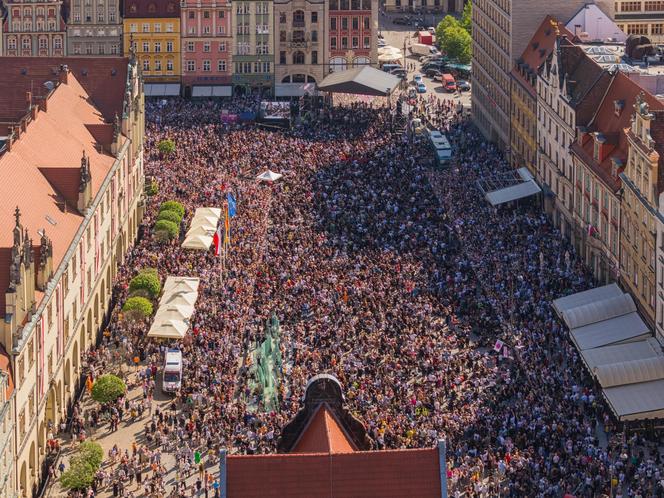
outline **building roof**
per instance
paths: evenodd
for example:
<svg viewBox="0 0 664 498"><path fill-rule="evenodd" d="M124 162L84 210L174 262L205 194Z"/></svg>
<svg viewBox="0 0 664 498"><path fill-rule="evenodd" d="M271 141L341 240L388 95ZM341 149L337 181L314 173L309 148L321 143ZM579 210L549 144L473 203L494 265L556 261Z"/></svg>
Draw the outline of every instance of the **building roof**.
<svg viewBox="0 0 664 498"><path fill-rule="evenodd" d="M615 191L619 190L621 182L618 177L612 175L612 170L614 159L618 160L622 166L626 165L628 152L628 146L625 130L629 128L637 96L643 92L644 98L652 110L664 110L662 102L648 92L644 92L642 88L625 74L617 71L613 76L607 91L587 129L587 134L582 137L582 144L577 141L572 145L572 150L583 162L587 164L604 183ZM594 160L594 142L593 133L600 133L604 138L604 149L602 153L602 159L599 163ZM616 173L623 171L621 166Z"/></svg>
<svg viewBox="0 0 664 498"><path fill-rule="evenodd" d="M44 229L53 244L53 269L59 266L83 219L75 207L80 181L81 158L84 152L90 163L92 197L98 192L105 177L116 159L101 148L91 129L105 125L103 113L93 104L93 100L79 80L80 75L68 74L67 82L57 85L48 97L47 110L38 112L35 118L4 153L0 154L0 170L3 180L0 185L0 310L5 307L5 291L9 283L10 254L13 243L12 228L15 224L14 211L17 205L21 213L21 223L33 240L33 249L39 244L38 230ZM92 82L90 73L87 87L99 89L109 87L109 95L103 98L108 111L121 107L125 92L118 92L110 85ZM21 108L3 96L0 100L0 115L6 115L8 107L14 114ZM14 81L18 78L13 71L1 71L0 76L0 88L7 88L7 81ZM36 68L53 67L53 59L50 63L34 58ZM98 78L114 81L107 73L98 72ZM125 89L125 80L118 80L115 85ZM23 59L28 68L28 74L34 74L32 66ZM0 65L11 59L0 59ZM112 100L114 95L119 99L119 103ZM12 69L20 67L9 63Z"/></svg>
<svg viewBox="0 0 664 498"><path fill-rule="evenodd" d="M291 453L345 453L355 451L356 449L352 441L338 422L332 411L328 409L326 405L321 405L309 421L300 437L296 442L294 447Z"/></svg>
<svg viewBox="0 0 664 498"><path fill-rule="evenodd" d="M112 122L116 113L121 116L128 70L128 59L123 57L0 57L0 66L2 70L0 77L0 121L18 121L27 111L26 92L32 92L33 97L45 96L49 91L45 84L50 81L55 86L58 82L58 73L61 65L66 64L79 83L107 122Z"/></svg>
<svg viewBox="0 0 664 498"><path fill-rule="evenodd" d="M439 455L437 448L423 449L335 453L284 454L268 455L240 456L234 455L227 457L227 498L349 498L370 497L393 498L413 497L424 498L439 498L441 494Z"/></svg>
<svg viewBox="0 0 664 498"><path fill-rule="evenodd" d="M128 19L135 18L180 18L180 2L176 0L124 0L124 6L123 17Z"/></svg>
<svg viewBox="0 0 664 498"><path fill-rule="evenodd" d="M516 63L511 73L536 97L534 85L527 76L529 72L539 73L544 64L551 54L555 46L556 36L556 25L557 21L551 16L547 15L543 20L533 35L529 43ZM561 24L557 24L558 30L571 38L572 34Z"/></svg>
<svg viewBox="0 0 664 498"><path fill-rule="evenodd" d="M350 69L331 73L319 84L318 88L322 91L334 93L338 92L364 95L385 96L391 93L397 86L400 82L399 78L378 69L366 65Z"/></svg>

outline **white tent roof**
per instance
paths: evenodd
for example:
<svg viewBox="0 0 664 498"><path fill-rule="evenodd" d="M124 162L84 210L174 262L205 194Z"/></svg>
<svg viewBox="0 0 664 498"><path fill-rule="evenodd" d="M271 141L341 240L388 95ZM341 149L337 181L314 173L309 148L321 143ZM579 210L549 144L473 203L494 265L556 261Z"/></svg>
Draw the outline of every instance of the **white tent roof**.
<svg viewBox="0 0 664 498"><path fill-rule="evenodd" d="M615 283L573 294L553 300L553 307L560 316L566 311L573 308L609 298L622 295L623 293L619 287Z"/></svg>
<svg viewBox="0 0 664 498"><path fill-rule="evenodd" d="M664 418L664 379L654 381L613 387L604 389L604 395L612 410L620 421L637 420L655 418Z"/></svg>
<svg viewBox="0 0 664 498"><path fill-rule="evenodd" d="M180 94L180 84L176 83L167 84L157 83L150 84L149 82L144 85L144 95L150 97L172 96L176 96Z"/></svg>
<svg viewBox="0 0 664 498"><path fill-rule="evenodd" d="M660 356L616 363L597 367L593 372L602 387L612 387L620 385L634 384L643 382L647 382L655 380L664 379L664 358Z"/></svg>
<svg viewBox="0 0 664 498"><path fill-rule="evenodd" d="M571 332L571 336L574 343L581 351L604 346L636 341L645 339L650 336L650 331L638 314L636 312L574 329Z"/></svg>
<svg viewBox="0 0 664 498"><path fill-rule="evenodd" d="M201 250L207 250L211 246L221 214L221 208L197 208L191 222L191 225L185 236L182 246L183 248Z"/></svg>
<svg viewBox="0 0 664 498"><path fill-rule="evenodd" d="M257 180L272 182L277 180L281 178L283 175L279 173L276 173L270 170L268 170L257 176Z"/></svg>
<svg viewBox="0 0 664 498"><path fill-rule="evenodd" d="M151 327L147 337L152 337L172 339L184 337L189 327L189 321L195 310L195 305L198 295L199 279L192 277L180 277L170 276L166 279L162 296Z"/></svg>
<svg viewBox="0 0 664 498"><path fill-rule="evenodd" d="M589 371L592 372L599 366L654 357L664 357L661 346L655 338L650 337L646 340L586 350L581 352L581 356Z"/></svg>
<svg viewBox="0 0 664 498"><path fill-rule="evenodd" d="M534 180L529 180L529 181L501 189L492 192L488 192L485 196L488 201L494 206L507 202L527 197L539 193L541 190Z"/></svg>
<svg viewBox="0 0 664 498"><path fill-rule="evenodd" d="M570 329L575 329L587 325L630 313L636 312L636 306L632 298L628 293L624 294L599 301L595 301L587 304L570 309L562 313L563 319Z"/></svg>

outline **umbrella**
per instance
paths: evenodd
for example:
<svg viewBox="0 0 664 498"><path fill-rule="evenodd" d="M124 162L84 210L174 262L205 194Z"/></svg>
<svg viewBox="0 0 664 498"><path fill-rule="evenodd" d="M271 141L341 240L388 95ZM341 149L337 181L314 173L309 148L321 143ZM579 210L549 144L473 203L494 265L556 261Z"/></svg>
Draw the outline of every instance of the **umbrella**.
<svg viewBox="0 0 664 498"><path fill-rule="evenodd" d="M385 62L398 61L402 59L402 55L398 54L389 53L387 54L383 54L378 56L378 61L381 62Z"/></svg>
<svg viewBox="0 0 664 498"><path fill-rule="evenodd" d="M398 48L390 46L386 46L384 47L378 48L377 52L379 53L377 54L396 53L401 54L402 51Z"/></svg>
<svg viewBox="0 0 664 498"><path fill-rule="evenodd" d="M257 176L258 181L262 181L273 182L277 180L283 176L282 174L273 172L274 171L268 170Z"/></svg>

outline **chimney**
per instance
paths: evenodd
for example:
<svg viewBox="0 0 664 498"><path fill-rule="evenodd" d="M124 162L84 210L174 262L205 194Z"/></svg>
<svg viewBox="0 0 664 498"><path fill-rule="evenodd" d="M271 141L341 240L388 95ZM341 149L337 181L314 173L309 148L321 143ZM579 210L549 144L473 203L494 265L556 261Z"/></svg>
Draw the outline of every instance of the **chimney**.
<svg viewBox="0 0 664 498"><path fill-rule="evenodd" d="M83 213L90 203L92 195L91 184L90 161L88 156L87 158L84 150L83 153L80 168L80 178L79 193L77 205L77 208L80 213Z"/></svg>
<svg viewBox="0 0 664 498"><path fill-rule="evenodd" d="M32 106L32 92L28 91L26 93L26 103L29 110Z"/></svg>
<svg viewBox="0 0 664 498"><path fill-rule="evenodd" d="M579 145L583 145L586 137L588 135L588 131L586 127L584 126L577 126L577 137L578 143Z"/></svg>
<svg viewBox="0 0 664 498"><path fill-rule="evenodd" d="M52 243L46 235L45 230L42 230L39 254L39 267L37 273L37 288L44 292L53 272L52 261Z"/></svg>
<svg viewBox="0 0 664 498"><path fill-rule="evenodd" d="M59 76L59 80L61 84L67 84L68 82L68 74L69 70L68 69L68 65L64 64L62 64L61 66L60 64Z"/></svg>
<svg viewBox="0 0 664 498"><path fill-rule="evenodd" d="M36 120L37 115L39 110L39 106L37 105L32 105L30 109L31 116L32 120Z"/></svg>

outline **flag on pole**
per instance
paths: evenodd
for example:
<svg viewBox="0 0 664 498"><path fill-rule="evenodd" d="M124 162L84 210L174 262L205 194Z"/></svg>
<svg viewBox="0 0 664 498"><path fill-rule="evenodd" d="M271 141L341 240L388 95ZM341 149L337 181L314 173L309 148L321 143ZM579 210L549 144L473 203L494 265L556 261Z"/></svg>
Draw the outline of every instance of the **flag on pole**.
<svg viewBox="0 0 664 498"><path fill-rule="evenodd" d="M228 204L227 202L225 206L225 210L224 229L225 227L224 235L224 239L223 241L226 246L230 245L230 229L229 208Z"/></svg>
<svg viewBox="0 0 664 498"><path fill-rule="evenodd" d="M503 347L504 343L500 340L497 340L494 346L494 351L499 352L500 352Z"/></svg>
<svg viewBox="0 0 664 498"><path fill-rule="evenodd" d="M236 201L234 197L231 192L227 192L228 209L228 213L230 217L234 217L236 214L237 208Z"/></svg>
<svg viewBox="0 0 664 498"><path fill-rule="evenodd" d="M222 232L221 225L219 225L213 237L213 241L215 248L215 256L220 256L221 254L222 238Z"/></svg>

